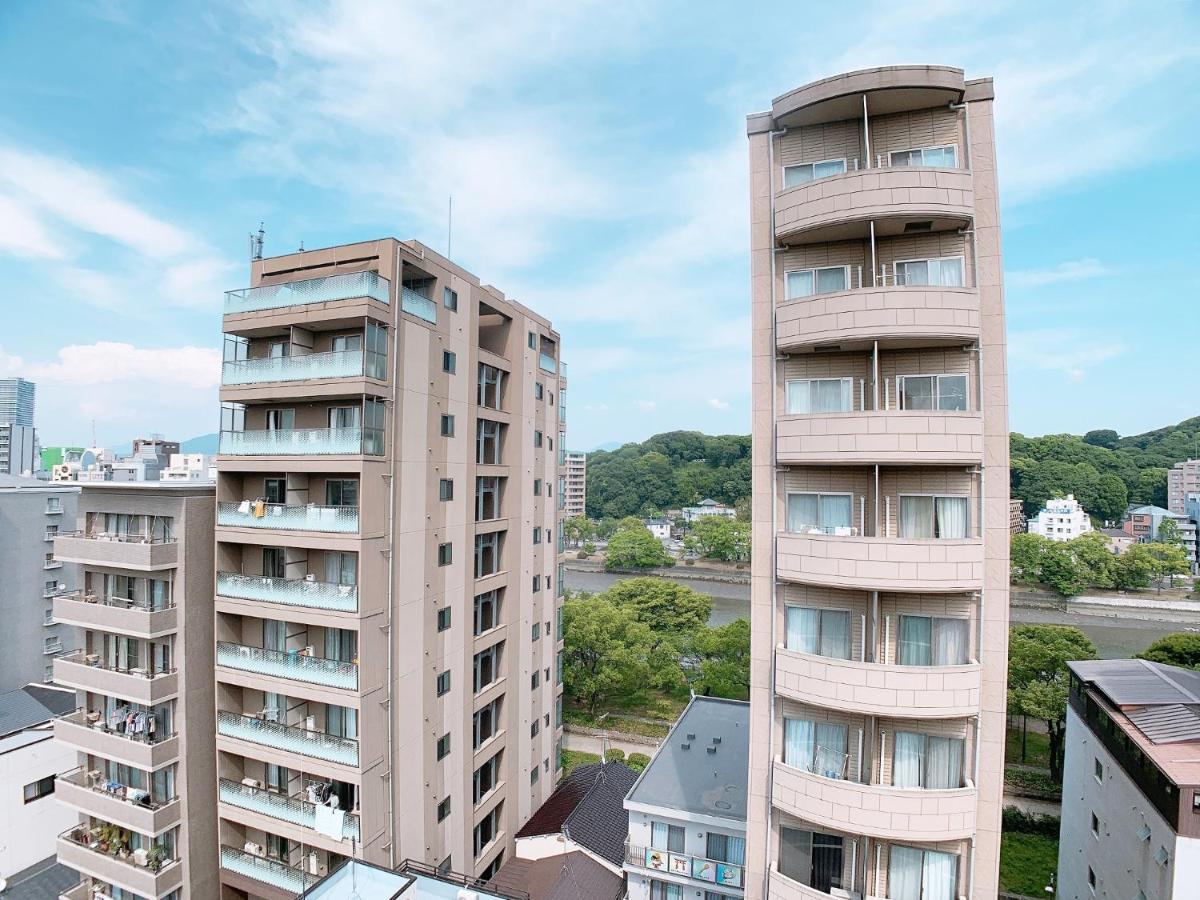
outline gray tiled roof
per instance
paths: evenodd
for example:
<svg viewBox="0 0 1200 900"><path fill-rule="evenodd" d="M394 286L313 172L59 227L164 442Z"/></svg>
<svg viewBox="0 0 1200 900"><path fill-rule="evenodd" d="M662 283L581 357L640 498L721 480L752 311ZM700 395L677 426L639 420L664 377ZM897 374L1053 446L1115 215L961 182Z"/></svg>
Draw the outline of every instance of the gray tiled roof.
<svg viewBox="0 0 1200 900"><path fill-rule="evenodd" d="M52 856L8 878L8 887L2 896L7 900L58 900L60 894L77 885L81 880L78 872L56 862L56 858Z"/></svg>
<svg viewBox="0 0 1200 900"><path fill-rule="evenodd" d="M0 737L9 735L30 727L46 723L60 714L56 709L49 706L31 692L27 687L0 694ZM69 709L73 709L76 704L72 696Z"/></svg>
<svg viewBox="0 0 1200 900"><path fill-rule="evenodd" d="M624 798L638 777L636 772L622 763L611 762L580 766L571 773L519 831L517 838L561 833L577 844L618 865L622 863L628 831L628 815L623 806Z"/></svg>

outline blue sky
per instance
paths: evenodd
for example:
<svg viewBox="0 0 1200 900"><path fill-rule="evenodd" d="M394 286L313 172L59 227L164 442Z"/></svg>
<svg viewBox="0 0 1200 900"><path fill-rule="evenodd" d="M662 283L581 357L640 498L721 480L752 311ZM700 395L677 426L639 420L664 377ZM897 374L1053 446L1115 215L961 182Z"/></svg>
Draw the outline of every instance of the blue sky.
<svg viewBox="0 0 1200 900"><path fill-rule="evenodd" d="M180 439L217 429L221 292L247 283L246 235L265 220L267 254L391 235L445 248L447 196L454 194L454 257L469 269L555 320L571 370L569 443L584 449L676 428L749 432L748 219L744 117L800 83L857 67L912 62L947 64L995 78L1010 347L1011 427L1029 434L1111 427L1130 434L1199 414L1193 379L1199 335L1200 10L1194 4L990 3L856 4L853 17L798 3L511 2L503 5L441 2L179 3L6 1L0 3L0 370L36 379L43 443L87 442L93 418L102 445L157 431Z"/></svg>

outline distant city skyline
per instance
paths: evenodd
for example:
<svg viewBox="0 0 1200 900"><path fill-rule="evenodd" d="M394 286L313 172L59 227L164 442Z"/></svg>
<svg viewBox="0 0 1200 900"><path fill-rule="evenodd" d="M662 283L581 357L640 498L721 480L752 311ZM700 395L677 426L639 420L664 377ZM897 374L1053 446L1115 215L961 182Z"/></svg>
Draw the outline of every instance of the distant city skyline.
<svg viewBox="0 0 1200 900"><path fill-rule="evenodd" d="M453 256L560 326L572 379L572 445L582 449L680 428L743 434L750 432L748 225L744 113L769 98L831 72L921 59L994 75L1008 313L1011 428L1029 434L1113 428L1126 435L1172 424L1199 412L1184 390L1153 389L1137 360L1185 361L1200 340L1194 248L1195 214L1180 191L1200 157L1195 110L1185 108L1200 86L1200 15L1194 6L1165 4L1142 16L1121 5L931 6L917 16L892 4L867 4L851 30L834 10L805 13L805 54L763 54L762 43L795 8L774 2L728 15L722 5L518 2L502 17L464 5L312 2L301 7L212 3L202 15L167 4L113 0L103 4L0 4L0 132L0 281L3 285L0 376L20 375L38 383L38 428L43 445L90 443L93 418L99 444L113 446L153 431L181 440L215 431L222 292L248 284L248 234L265 221L267 255L392 235L446 249L448 197L454 195Z"/></svg>

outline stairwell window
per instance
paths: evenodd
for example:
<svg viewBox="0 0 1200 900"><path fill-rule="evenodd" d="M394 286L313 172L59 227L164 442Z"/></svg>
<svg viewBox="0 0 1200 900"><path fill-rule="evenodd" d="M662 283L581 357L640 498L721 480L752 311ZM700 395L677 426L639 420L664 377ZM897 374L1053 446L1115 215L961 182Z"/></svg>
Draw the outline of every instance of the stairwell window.
<svg viewBox="0 0 1200 900"><path fill-rule="evenodd" d="M899 499L899 536L903 538L926 539L960 539L968 537L968 497L959 496L901 495Z"/></svg>
<svg viewBox="0 0 1200 900"><path fill-rule="evenodd" d="M790 606L786 610L786 648L793 651L830 658L851 659L851 627L850 612L846 610L820 609Z"/></svg>
<svg viewBox="0 0 1200 900"><path fill-rule="evenodd" d="M786 299L802 298L818 294L847 290L850 284L850 271L848 266L829 267L785 271Z"/></svg>
<svg viewBox="0 0 1200 900"><path fill-rule="evenodd" d="M784 184L785 188L791 187L811 181L836 175L844 174L847 170L846 158L833 159L811 163L784 166L783 170Z"/></svg>
<svg viewBox="0 0 1200 900"><path fill-rule="evenodd" d="M894 167L922 166L926 167L957 168L957 154L955 145L947 145L890 152L889 161L890 165Z"/></svg>
<svg viewBox="0 0 1200 900"><path fill-rule="evenodd" d="M818 532L828 534L849 535L852 528L852 494L794 493L788 492L787 497L787 531L795 533L807 533Z"/></svg>
<svg viewBox="0 0 1200 900"><path fill-rule="evenodd" d="M967 395L968 387L966 374L947 374L945 375L906 375L898 376L898 390L901 409L912 410L966 411L967 407Z"/></svg>
<svg viewBox="0 0 1200 900"><path fill-rule="evenodd" d="M852 411L852 378L846 378L789 380L786 384L788 414L801 414L847 412Z"/></svg>
<svg viewBox="0 0 1200 900"><path fill-rule="evenodd" d="M960 738L934 736L911 732L898 731L895 735L892 781L894 787L936 790L956 789L963 786L963 767L964 741Z"/></svg>
<svg viewBox="0 0 1200 900"><path fill-rule="evenodd" d="M946 666L967 664L968 658L969 624L965 619L911 615L901 615L898 648L898 664L914 666Z"/></svg>
<svg viewBox="0 0 1200 900"><path fill-rule="evenodd" d="M910 260L898 260L895 264L895 284L901 286L925 286L958 287L964 286L964 258L960 256Z"/></svg>

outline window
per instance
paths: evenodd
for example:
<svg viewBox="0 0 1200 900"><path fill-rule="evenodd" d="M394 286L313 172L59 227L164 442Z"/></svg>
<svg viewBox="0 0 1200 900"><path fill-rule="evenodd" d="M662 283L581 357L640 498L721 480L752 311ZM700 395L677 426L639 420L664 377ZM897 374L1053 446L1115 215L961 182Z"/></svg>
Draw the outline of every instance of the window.
<svg viewBox="0 0 1200 900"><path fill-rule="evenodd" d="M941 666L962 665L968 663L969 622L963 619L909 615L901 614L899 625L898 664L916 666Z"/></svg>
<svg viewBox="0 0 1200 900"><path fill-rule="evenodd" d="M785 272L785 299L796 299L826 293L847 290L850 286L850 270L848 266L838 266L789 271Z"/></svg>
<svg viewBox="0 0 1200 900"><path fill-rule="evenodd" d="M894 736L893 786L902 788L951 789L963 787L962 773L964 742L961 738L939 737L897 730Z"/></svg>
<svg viewBox="0 0 1200 900"><path fill-rule="evenodd" d="M834 888L843 889L843 839L839 836L785 827L780 827L779 870L784 876L828 895Z"/></svg>
<svg viewBox="0 0 1200 900"><path fill-rule="evenodd" d="M474 827L473 838L474 853L477 858L481 853L495 838L499 830L503 803L500 803Z"/></svg>
<svg viewBox="0 0 1200 900"><path fill-rule="evenodd" d="M264 478L264 498L267 503L276 504L282 504L286 503L286 478L280 477ZM327 495L329 490L327 486Z"/></svg>
<svg viewBox="0 0 1200 900"><path fill-rule="evenodd" d="M357 555L350 552L327 551L324 554L325 570L324 579L328 584L347 585L355 585L357 581ZM284 578L284 560L282 548L264 548L264 574L279 578ZM274 569L268 569L268 563L272 565ZM273 551L269 558L268 551Z"/></svg>
<svg viewBox="0 0 1200 900"><path fill-rule="evenodd" d="M530 735L531 739L537 736L540 732L540 720L534 719L531 724L530 731Z"/></svg>
<svg viewBox="0 0 1200 900"><path fill-rule="evenodd" d="M533 444L535 448L541 448L542 444L543 434L540 430L535 430L534 435Z"/></svg>
<svg viewBox="0 0 1200 900"><path fill-rule="evenodd" d="M530 770L530 781L531 785L538 783L540 775L540 772L536 765Z"/></svg>
<svg viewBox="0 0 1200 900"><path fill-rule="evenodd" d="M788 414L801 414L843 412L852 411L852 378L828 378L823 379L789 380L786 384Z"/></svg>
<svg viewBox="0 0 1200 900"><path fill-rule="evenodd" d="M680 885L651 879L650 882L650 900L684 900L684 890Z"/></svg>
<svg viewBox="0 0 1200 900"><path fill-rule="evenodd" d="M449 669L438 674L436 681L436 692L437 696L442 696L450 691L451 675Z"/></svg>
<svg viewBox="0 0 1200 900"><path fill-rule="evenodd" d="M59 525L47 525L45 528L45 541L53 541L59 532Z"/></svg>
<svg viewBox="0 0 1200 900"><path fill-rule="evenodd" d="M681 826L668 824L652 820L651 827L651 845L653 849L665 850L669 852L684 853L685 829Z"/></svg>
<svg viewBox="0 0 1200 900"><path fill-rule="evenodd" d="M481 872L479 878L480 882L485 882L494 878L502 867L505 859L505 854L502 849L493 860Z"/></svg>
<svg viewBox="0 0 1200 900"><path fill-rule="evenodd" d="M452 564L452 543L442 543L438 545L438 567L445 566Z"/></svg>
<svg viewBox="0 0 1200 900"><path fill-rule="evenodd" d="M325 484L326 506L358 508L359 503L358 493L359 483L357 479L328 479Z"/></svg>
<svg viewBox="0 0 1200 900"><path fill-rule="evenodd" d="M540 671L536 670L531 674L531 689L536 689L540 687L541 678L540 677Z"/></svg>
<svg viewBox="0 0 1200 900"><path fill-rule="evenodd" d="M446 606L437 610L437 631L442 632L448 630L451 626L451 607Z"/></svg>
<svg viewBox="0 0 1200 900"><path fill-rule="evenodd" d="M1097 781L1102 784L1104 776L1104 767L1102 762L1101 762L1098 757L1094 759L1094 776Z"/></svg>
<svg viewBox="0 0 1200 900"><path fill-rule="evenodd" d="M456 355L453 351L443 350L442 355L442 364L443 372L453 374L456 372Z"/></svg>
<svg viewBox="0 0 1200 900"><path fill-rule="evenodd" d="M497 476L476 476L476 521L486 521L495 519L500 517L500 502L503 480Z"/></svg>
<svg viewBox="0 0 1200 900"><path fill-rule="evenodd" d="M451 809L451 797L446 797L437 805L437 821L440 822L444 821L449 816Z"/></svg>
<svg viewBox="0 0 1200 900"><path fill-rule="evenodd" d="M51 775L29 784L25 785L23 789L24 803L27 804L47 796L53 794L55 790L55 776Z"/></svg>
<svg viewBox="0 0 1200 900"><path fill-rule="evenodd" d="M948 168L956 168L956 145L943 146L890 152L889 160L892 167L916 166L922 166Z"/></svg>
<svg viewBox="0 0 1200 900"><path fill-rule="evenodd" d="M532 533L532 543L535 545L539 545L541 542L541 527L534 526Z"/></svg>
<svg viewBox="0 0 1200 900"><path fill-rule="evenodd" d="M549 437L546 438L547 443L547 447L549 451L553 452L553 439Z"/></svg>
<svg viewBox="0 0 1200 900"><path fill-rule="evenodd" d="M48 497L46 500L46 507L45 512L48 514L53 514L62 512L62 503L61 498L55 497Z"/></svg>
<svg viewBox="0 0 1200 900"><path fill-rule="evenodd" d="M477 749L498 732L499 711L502 698L498 698L473 714L473 748Z"/></svg>
<svg viewBox="0 0 1200 900"><path fill-rule="evenodd" d="M474 691L477 693L499 678L499 670L503 645L503 640L475 654L473 664Z"/></svg>
<svg viewBox="0 0 1200 900"><path fill-rule="evenodd" d="M544 385L540 382L535 382L534 391L535 399L539 400L543 399L544 393Z"/></svg>
<svg viewBox="0 0 1200 900"><path fill-rule="evenodd" d="M1096 894L1097 883L1097 879L1094 871L1089 865L1087 877L1088 886L1092 894Z"/></svg>
<svg viewBox="0 0 1200 900"><path fill-rule="evenodd" d="M474 597L474 635L478 636L490 630L499 624L500 608L501 601L500 596L500 589L496 589Z"/></svg>
<svg viewBox="0 0 1200 900"><path fill-rule="evenodd" d="M445 286L443 293L443 304L445 308L451 311L457 311L458 307L458 299L457 292Z"/></svg>
<svg viewBox="0 0 1200 900"><path fill-rule="evenodd" d="M501 464L501 446L502 424L493 420L479 419L477 423L477 464Z"/></svg>
<svg viewBox="0 0 1200 900"><path fill-rule="evenodd" d="M967 376L963 374L948 374L950 375L899 376L897 389L901 408L912 410L930 410L963 411L967 410Z"/></svg>
<svg viewBox="0 0 1200 900"><path fill-rule="evenodd" d="M534 480L533 485L533 492L534 496L540 496L542 492L542 479L539 478Z"/></svg>
<svg viewBox="0 0 1200 900"><path fill-rule="evenodd" d="M476 804L496 787L500 780L500 761L501 753L497 753L488 760L478 769L474 772L473 781L473 799Z"/></svg>
<svg viewBox="0 0 1200 900"><path fill-rule="evenodd" d="M901 495L899 499L899 536L904 538L927 539L960 539L968 537L968 497L958 496Z"/></svg>
<svg viewBox="0 0 1200 900"><path fill-rule="evenodd" d="M505 372L495 367L481 363L479 367L478 378L477 402L480 407L499 410L502 408L502 398Z"/></svg>
<svg viewBox="0 0 1200 900"><path fill-rule="evenodd" d="M534 622L531 628L531 639L535 642L540 640L541 632L541 622Z"/></svg>
<svg viewBox="0 0 1200 900"><path fill-rule="evenodd" d="M449 501L453 499L453 479L439 479L439 501Z"/></svg>
<svg viewBox="0 0 1200 900"><path fill-rule="evenodd" d="M347 335L334 335L331 341L331 351L336 352L362 351L363 335L359 334L349 334Z"/></svg>
<svg viewBox="0 0 1200 900"><path fill-rule="evenodd" d="M889 896L896 898L932 898L956 896L958 857L952 854L930 850L924 850L892 844L889 855L888 872Z"/></svg>
<svg viewBox="0 0 1200 900"><path fill-rule="evenodd" d="M1100 836L1099 831L1099 821L1094 811L1091 815L1091 831L1094 838L1098 840Z"/></svg>
<svg viewBox="0 0 1200 900"><path fill-rule="evenodd" d="M440 761L449 755L451 738L449 732L438 738L436 745L436 758Z"/></svg>
<svg viewBox="0 0 1200 900"><path fill-rule="evenodd" d="M785 166L783 170L785 188L792 187L809 181L846 173L846 159L832 159L813 163Z"/></svg>
<svg viewBox="0 0 1200 900"><path fill-rule="evenodd" d="M789 606L786 612L786 646L788 650L830 658L851 659L851 629L850 614L849 610L819 609Z"/></svg>
<svg viewBox="0 0 1200 900"><path fill-rule="evenodd" d="M795 533L819 532L829 534L850 534L852 523L852 494L787 493L787 531Z"/></svg>
<svg viewBox="0 0 1200 900"><path fill-rule="evenodd" d="M532 589L534 593L540 592L541 588L541 579L540 575L533 575L532 578Z"/></svg>
<svg viewBox="0 0 1200 900"><path fill-rule="evenodd" d="M452 859L452 855L448 855L440 864L439 862L437 869L440 874L445 874L453 870Z"/></svg>
<svg viewBox="0 0 1200 900"><path fill-rule="evenodd" d="M847 751L847 725L784 717L784 730L783 762L791 767L832 779L846 778L849 759Z"/></svg>
<svg viewBox="0 0 1200 900"><path fill-rule="evenodd" d="M531 349L537 349L537 336L535 332L531 331L528 334L528 347Z"/></svg>
<svg viewBox="0 0 1200 900"><path fill-rule="evenodd" d="M475 541L475 552L474 556L475 570L475 579L483 578L500 572L500 555L502 536L503 532L493 532L485 534L477 535Z"/></svg>
<svg viewBox="0 0 1200 900"><path fill-rule="evenodd" d="M933 286L960 287L964 286L963 269L963 257L952 257L899 261L895 262L895 284L903 286Z"/></svg>
<svg viewBox="0 0 1200 900"><path fill-rule="evenodd" d="M739 865L744 865L745 857L745 838L736 836L721 834L709 831L706 836L706 847L705 854L708 859Z"/></svg>
<svg viewBox="0 0 1200 900"><path fill-rule="evenodd" d="M440 435L446 437L454 437L454 416L450 414L442 414L440 420Z"/></svg>

